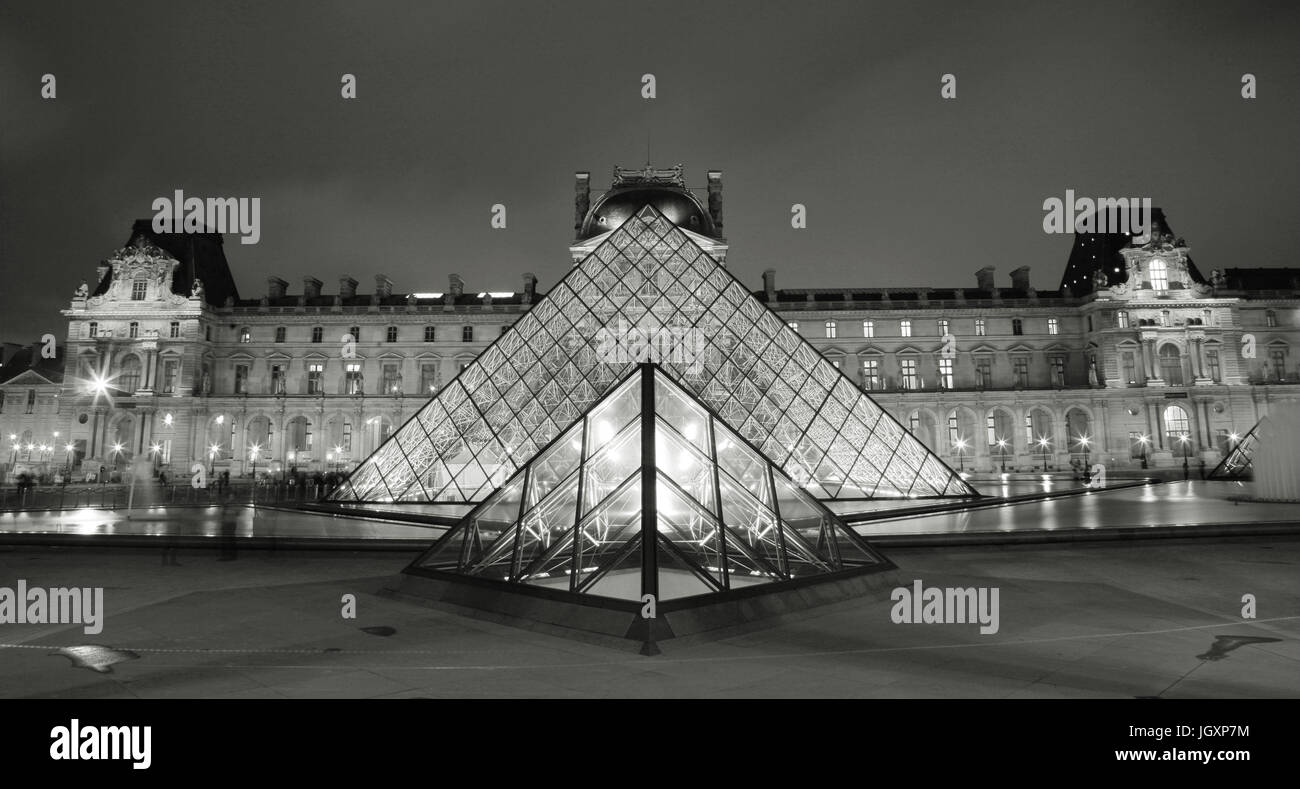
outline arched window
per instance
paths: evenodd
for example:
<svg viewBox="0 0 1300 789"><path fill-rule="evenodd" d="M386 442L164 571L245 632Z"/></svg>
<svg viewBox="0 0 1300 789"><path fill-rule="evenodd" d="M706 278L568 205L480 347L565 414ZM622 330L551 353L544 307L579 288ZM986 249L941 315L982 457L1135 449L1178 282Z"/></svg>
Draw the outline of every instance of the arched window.
<svg viewBox="0 0 1300 789"><path fill-rule="evenodd" d="M141 363L138 357L131 355L122 360L121 369L115 388L128 393L134 392L140 387L141 379Z"/></svg>
<svg viewBox="0 0 1300 789"><path fill-rule="evenodd" d="M1168 287L1168 272L1166 263L1160 259L1153 259L1150 263L1150 268L1149 270L1152 289L1156 291L1165 291Z"/></svg>
<svg viewBox="0 0 1300 789"><path fill-rule="evenodd" d="M1171 344L1166 344L1159 349L1159 359L1162 376L1169 385L1182 385L1184 381L1181 356L1177 347Z"/></svg>
<svg viewBox="0 0 1300 789"><path fill-rule="evenodd" d="M1180 456L1190 452L1190 426L1187 412L1182 407L1175 405L1170 405L1163 411L1163 418L1166 434L1166 445L1175 456Z"/></svg>

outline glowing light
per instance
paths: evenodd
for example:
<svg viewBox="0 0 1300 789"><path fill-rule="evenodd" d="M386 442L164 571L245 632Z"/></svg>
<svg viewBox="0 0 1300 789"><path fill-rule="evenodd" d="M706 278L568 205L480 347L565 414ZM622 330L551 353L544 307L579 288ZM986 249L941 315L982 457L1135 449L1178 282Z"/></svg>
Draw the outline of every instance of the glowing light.
<svg viewBox="0 0 1300 789"><path fill-rule="evenodd" d="M1079 444L1086 448L1090 445L1090 438L1085 435L1081 435L1078 440Z"/></svg>
<svg viewBox="0 0 1300 789"><path fill-rule="evenodd" d="M249 451L250 459L255 462L258 458L261 449L260 444L254 443L249 447Z"/></svg>
<svg viewBox="0 0 1300 789"><path fill-rule="evenodd" d="M209 447L209 454L214 457L220 452L221 448L219 444L214 444Z"/></svg>
<svg viewBox="0 0 1300 789"><path fill-rule="evenodd" d="M218 426L224 424L225 419L225 415L218 415L215 421Z"/></svg>
<svg viewBox="0 0 1300 789"><path fill-rule="evenodd" d="M150 445L150 450L152 454L157 454L161 453L162 448L160 444L155 444Z"/></svg>
<svg viewBox="0 0 1300 789"><path fill-rule="evenodd" d="M1235 433L1230 433L1229 436L1230 440L1235 441L1239 440L1239 434Z"/></svg>
<svg viewBox="0 0 1300 789"><path fill-rule="evenodd" d="M65 444L65 451L72 453L75 449L75 445L71 443Z"/></svg>
<svg viewBox="0 0 1300 789"><path fill-rule="evenodd" d="M173 415L170 413L165 413L163 420L164 425L168 426L172 426L173 422Z"/></svg>

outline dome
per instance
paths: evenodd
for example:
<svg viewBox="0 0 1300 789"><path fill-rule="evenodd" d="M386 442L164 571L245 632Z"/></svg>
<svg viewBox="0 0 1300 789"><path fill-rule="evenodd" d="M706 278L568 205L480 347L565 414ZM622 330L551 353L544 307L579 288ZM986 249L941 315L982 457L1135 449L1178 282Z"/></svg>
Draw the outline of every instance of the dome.
<svg viewBox="0 0 1300 789"><path fill-rule="evenodd" d="M714 225L707 211L689 192L673 187L636 185L626 188L617 188L602 195L592 206L583 222L580 239L590 238L615 229L646 205L652 205L678 227L707 236L716 237Z"/></svg>

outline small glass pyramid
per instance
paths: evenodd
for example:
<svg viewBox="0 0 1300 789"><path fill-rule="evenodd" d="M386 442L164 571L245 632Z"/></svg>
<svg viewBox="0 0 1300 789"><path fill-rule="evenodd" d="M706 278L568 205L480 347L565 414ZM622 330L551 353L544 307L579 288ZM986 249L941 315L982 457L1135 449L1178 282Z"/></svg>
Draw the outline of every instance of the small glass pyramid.
<svg viewBox="0 0 1300 789"><path fill-rule="evenodd" d="M1253 475L1253 457L1259 442L1259 434L1261 430L1261 425L1266 421L1267 416L1255 424L1247 434L1245 434L1205 478L1214 480L1237 479L1250 479Z"/></svg>
<svg viewBox="0 0 1300 789"><path fill-rule="evenodd" d="M658 362L663 372L818 499L969 497L977 493L680 229L649 204L606 235L556 286L440 391L353 472L331 497L340 502L481 502L520 469L536 452L568 429L639 362Z"/></svg>
<svg viewBox="0 0 1300 789"><path fill-rule="evenodd" d="M647 593L668 600L873 566L892 567L846 525L656 365L642 364L472 511L408 568L407 572L436 571L586 595L637 601Z"/></svg>

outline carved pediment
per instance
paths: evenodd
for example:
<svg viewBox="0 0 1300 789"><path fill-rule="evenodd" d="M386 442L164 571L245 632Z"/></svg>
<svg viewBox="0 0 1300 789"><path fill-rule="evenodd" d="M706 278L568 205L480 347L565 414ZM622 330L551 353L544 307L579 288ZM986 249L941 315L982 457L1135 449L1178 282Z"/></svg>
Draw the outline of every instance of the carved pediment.
<svg viewBox="0 0 1300 789"><path fill-rule="evenodd" d="M147 285L145 300L171 302L173 274L180 264L165 251L150 242L143 236L138 236L129 246L119 249L104 262L112 268L112 281L106 294L89 300L93 304L118 300L124 301L131 300L132 290L136 281L144 281Z"/></svg>

